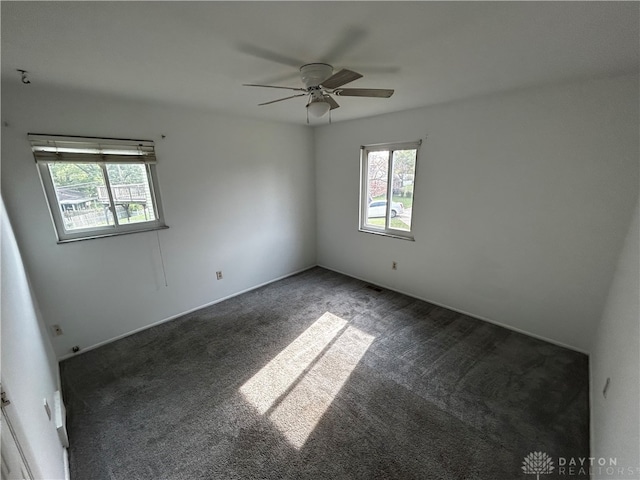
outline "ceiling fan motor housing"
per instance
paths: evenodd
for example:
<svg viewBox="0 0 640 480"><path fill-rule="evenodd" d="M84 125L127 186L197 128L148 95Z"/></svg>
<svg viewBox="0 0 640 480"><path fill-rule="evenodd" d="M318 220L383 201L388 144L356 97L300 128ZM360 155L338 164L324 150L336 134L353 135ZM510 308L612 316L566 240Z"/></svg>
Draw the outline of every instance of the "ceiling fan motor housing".
<svg viewBox="0 0 640 480"><path fill-rule="evenodd" d="M318 86L333 74L333 67L330 65L322 63L310 63L312 64L307 64L300 67L301 77L302 81L307 89Z"/></svg>

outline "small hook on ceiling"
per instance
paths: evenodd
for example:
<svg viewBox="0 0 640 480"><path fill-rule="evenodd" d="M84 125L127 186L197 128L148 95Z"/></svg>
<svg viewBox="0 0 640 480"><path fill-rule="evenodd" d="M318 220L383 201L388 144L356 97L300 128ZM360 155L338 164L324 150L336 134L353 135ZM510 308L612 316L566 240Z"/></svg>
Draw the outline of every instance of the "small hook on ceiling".
<svg viewBox="0 0 640 480"><path fill-rule="evenodd" d="M27 78L28 72L25 70L17 69L17 71L21 73L21 80L23 84L29 84L32 82Z"/></svg>

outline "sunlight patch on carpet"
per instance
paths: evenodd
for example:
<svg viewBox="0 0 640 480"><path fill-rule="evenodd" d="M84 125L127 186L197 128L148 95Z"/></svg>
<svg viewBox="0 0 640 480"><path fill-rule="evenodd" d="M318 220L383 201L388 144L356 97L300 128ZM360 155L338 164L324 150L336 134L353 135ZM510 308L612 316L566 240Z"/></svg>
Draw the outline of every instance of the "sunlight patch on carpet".
<svg viewBox="0 0 640 480"><path fill-rule="evenodd" d="M330 313L326 312L310 327L241 387L240 392L261 414L265 414L294 447L298 449L302 447L375 338L359 329L348 325L346 321Z"/></svg>
<svg viewBox="0 0 640 480"><path fill-rule="evenodd" d="M277 428L283 433L294 447L301 448L352 372L375 338L353 327L348 327L322 357L286 397L280 403L269 417Z"/></svg>
<svg viewBox="0 0 640 480"><path fill-rule="evenodd" d="M265 414L275 402L294 382L333 339L348 322L328 312L323 315L255 375L241 387L240 391L247 400L258 409L261 414Z"/></svg>

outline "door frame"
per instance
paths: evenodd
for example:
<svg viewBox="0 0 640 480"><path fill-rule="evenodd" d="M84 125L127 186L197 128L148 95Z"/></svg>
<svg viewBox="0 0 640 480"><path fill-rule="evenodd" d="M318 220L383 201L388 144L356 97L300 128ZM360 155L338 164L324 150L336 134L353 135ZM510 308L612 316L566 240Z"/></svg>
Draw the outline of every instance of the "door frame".
<svg viewBox="0 0 640 480"><path fill-rule="evenodd" d="M7 393L3 382L0 382L0 390L2 393L2 400L0 409L2 413L0 420L0 428L7 428L10 435L8 437L14 444L18 453L19 453L21 463L28 476L28 480L34 480L33 474L23 450L11 420L11 415L7 408L10 407L11 403L10 398Z"/></svg>

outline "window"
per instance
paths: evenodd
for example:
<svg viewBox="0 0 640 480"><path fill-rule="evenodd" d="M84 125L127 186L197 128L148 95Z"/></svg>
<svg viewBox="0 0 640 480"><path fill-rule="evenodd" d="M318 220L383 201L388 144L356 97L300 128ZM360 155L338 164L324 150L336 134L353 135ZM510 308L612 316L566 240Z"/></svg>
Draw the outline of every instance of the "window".
<svg viewBox="0 0 640 480"><path fill-rule="evenodd" d="M417 154L421 141L409 143L395 144L385 144L361 147L360 231L380 234L408 239L413 239L412 228L412 218Z"/></svg>
<svg viewBox="0 0 640 480"><path fill-rule="evenodd" d="M29 138L34 156L37 164L59 242L102 237L165 228L159 196L155 167L156 159L153 141L146 141L36 135L29 134Z"/></svg>

